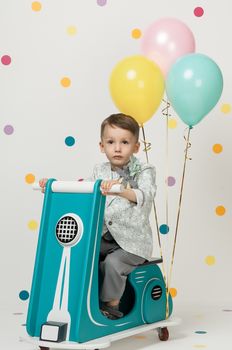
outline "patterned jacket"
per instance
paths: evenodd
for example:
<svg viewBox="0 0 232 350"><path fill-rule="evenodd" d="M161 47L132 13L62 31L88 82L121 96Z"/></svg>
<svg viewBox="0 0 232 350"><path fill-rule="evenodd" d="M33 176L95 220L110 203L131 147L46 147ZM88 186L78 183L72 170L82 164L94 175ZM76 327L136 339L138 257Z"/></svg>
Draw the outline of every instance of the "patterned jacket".
<svg viewBox="0 0 232 350"><path fill-rule="evenodd" d="M156 190L156 175L154 166L147 164L141 163L136 157L132 156L129 164L129 172L137 184L137 188L133 188L137 199L137 203L134 203L126 199L119 196L107 195L106 200L103 234L109 231L121 248L129 252L137 255L149 260L152 254L153 248L152 230L150 225L149 218ZM94 167L92 180L102 179L103 180L117 179L121 176L115 171L112 171L111 166L109 162L105 162Z"/></svg>

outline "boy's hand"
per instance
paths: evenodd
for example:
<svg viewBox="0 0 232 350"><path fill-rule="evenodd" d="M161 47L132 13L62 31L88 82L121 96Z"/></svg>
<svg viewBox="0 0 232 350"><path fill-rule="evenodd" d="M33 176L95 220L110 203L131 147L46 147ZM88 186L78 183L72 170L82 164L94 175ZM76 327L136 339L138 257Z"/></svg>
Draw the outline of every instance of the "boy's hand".
<svg viewBox="0 0 232 350"><path fill-rule="evenodd" d="M118 180L106 180L101 182L101 189L102 195L117 195L120 193L109 192L111 188L114 184L120 184L120 181Z"/></svg>
<svg viewBox="0 0 232 350"><path fill-rule="evenodd" d="M45 192L46 184L48 180L47 178L43 178L39 180L39 185L41 188L41 192L44 193Z"/></svg>

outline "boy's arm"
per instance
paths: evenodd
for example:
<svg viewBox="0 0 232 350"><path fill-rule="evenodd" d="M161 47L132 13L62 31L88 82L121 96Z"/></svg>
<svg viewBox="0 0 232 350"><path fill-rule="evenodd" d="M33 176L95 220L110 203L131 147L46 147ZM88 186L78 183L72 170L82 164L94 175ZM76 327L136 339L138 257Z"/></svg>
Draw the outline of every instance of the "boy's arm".
<svg viewBox="0 0 232 350"><path fill-rule="evenodd" d="M117 195L128 200L132 202L137 203L137 197L134 190L132 189L124 189L123 192L118 193Z"/></svg>
<svg viewBox="0 0 232 350"><path fill-rule="evenodd" d="M118 180L103 180L101 184L101 190L103 195L108 195L119 196L128 200L135 203L137 202L137 198L135 192L131 189L125 189L121 192L119 193L109 192L111 188L114 184L120 184L120 181Z"/></svg>

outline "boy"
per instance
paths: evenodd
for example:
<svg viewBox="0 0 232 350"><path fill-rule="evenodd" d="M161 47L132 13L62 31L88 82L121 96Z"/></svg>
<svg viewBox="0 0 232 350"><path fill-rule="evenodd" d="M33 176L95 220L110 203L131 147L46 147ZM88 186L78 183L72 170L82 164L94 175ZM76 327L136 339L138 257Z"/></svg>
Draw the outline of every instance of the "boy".
<svg viewBox="0 0 232 350"><path fill-rule="evenodd" d="M109 161L95 166L91 180L102 179L101 188L102 194L107 196L106 201L103 231L100 252L100 269L102 274L103 280L100 296L102 313L107 317L111 319L116 319L122 317L123 313L119 310L119 303L125 288L127 276L136 266L143 263L151 258L152 250L152 232L149 221L149 218L156 189L155 178L155 168L151 165L142 163L133 155L138 152L140 147L139 138L139 125L132 117L121 113L111 115L102 122L101 129L101 140L99 144L101 152L106 154L107 160ZM122 193L109 193L110 188L117 183L122 183L126 186ZM43 191L46 184L46 179L41 179L40 184Z"/></svg>
<svg viewBox="0 0 232 350"><path fill-rule="evenodd" d="M155 180L155 171L154 167L148 164L143 164L136 158L132 155L138 152L140 147L139 140L139 124L131 117L120 113L111 115L102 122L101 129L101 134L100 149L106 156L109 162L101 164L95 166L92 180L102 179L101 188L103 195L107 195L106 202L103 233L101 247L101 256L104 260L100 261L100 267L103 277L103 281L100 298L102 305L102 312L108 317L112 319L123 317L123 315L119 310L119 303L125 288L127 275L138 265L151 258L152 250L152 232L149 221L149 218L156 189ZM122 182L125 186L125 190L121 193L108 193L113 184Z"/></svg>

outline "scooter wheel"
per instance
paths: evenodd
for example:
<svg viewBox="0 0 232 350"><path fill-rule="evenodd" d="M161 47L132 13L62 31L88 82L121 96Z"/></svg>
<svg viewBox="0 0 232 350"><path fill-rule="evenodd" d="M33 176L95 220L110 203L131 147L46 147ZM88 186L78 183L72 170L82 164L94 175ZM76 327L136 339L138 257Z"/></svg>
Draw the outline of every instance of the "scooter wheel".
<svg viewBox="0 0 232 350"><path fill-rule="evenodd" d="M40 350L49 350L50 348L49 347L39 346Z"/></svg>
<svg viewBox="0 0 232 350"><path fill-rule="evenodd" d="M158 336L161 342L162 341L167 341L169 338L169 332L167 328L168 327L163 327L161 328L162 327L158 328Z"/></svg>

